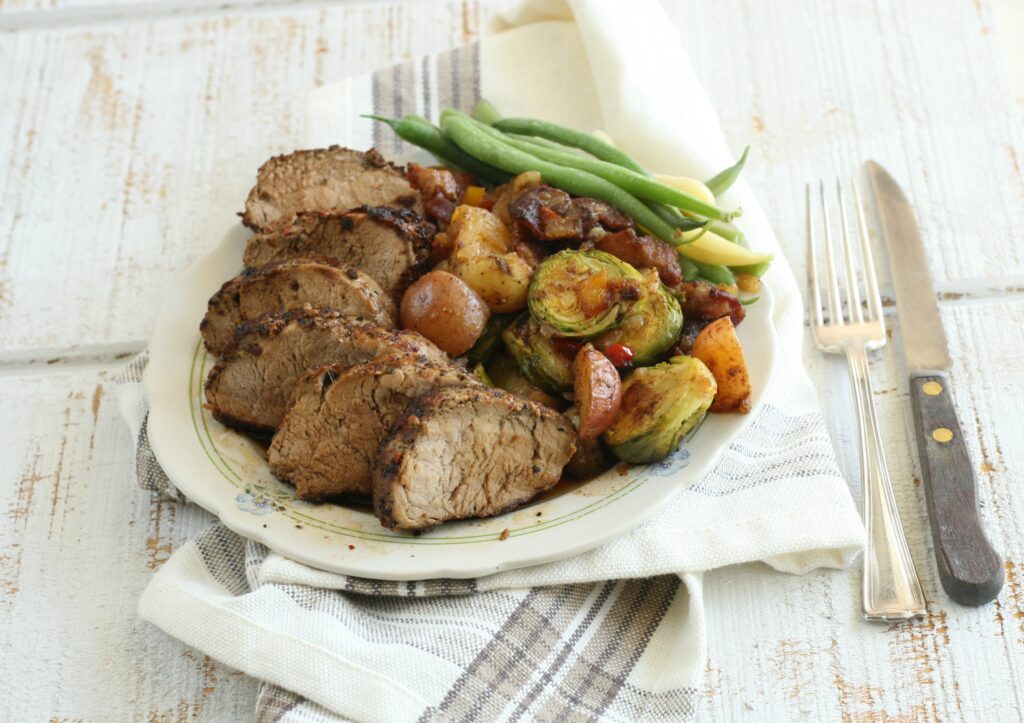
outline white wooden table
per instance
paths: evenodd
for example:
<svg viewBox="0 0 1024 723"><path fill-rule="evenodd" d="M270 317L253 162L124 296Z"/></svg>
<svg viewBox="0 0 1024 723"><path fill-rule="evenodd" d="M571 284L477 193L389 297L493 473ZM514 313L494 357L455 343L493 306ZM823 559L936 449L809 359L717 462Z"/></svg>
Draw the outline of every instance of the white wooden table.
<svg viewBox="0 0 1024 723"><path fill-rule="evenodd" d="M232 0L215 5L188 0L0 0L0 507L0 720L245 720L252 714L256 683L184 647L136 619L135 604L142 587L173 551L212 520L196 508L155 501L134 486L130 440L119 417L111 380L121 360L143 348L162 289L188 263L217 240L203 230L228 226L263 158L294 147L300 137L304 92L319 83L473 39L482 31L491 2L332 4L318 0ZM1019 720L1024 702L1024 230L1024 136L1018 111L1024 107L1024 11L1012 0L826 0L682 2L669 3L734 146L755 145L749 174L799 274L803 272L800 192L806 180L854 173L860 161L876 156L904 182L920 211L957 367L954 388L979 474L984 520L1006 563L1007 585L995 604L971 610L948 602L938 585L910 435L910 415L899 349L894 344L874 362L878 399L911 544L932 610L919 624L879 627L858 620L859 570L786 577L757 564L719 571L706 577L711 645L704 692L705 718L767 720ZM821 391L841 458L856 488L855 430L843 366L805 352Z"/></svg>

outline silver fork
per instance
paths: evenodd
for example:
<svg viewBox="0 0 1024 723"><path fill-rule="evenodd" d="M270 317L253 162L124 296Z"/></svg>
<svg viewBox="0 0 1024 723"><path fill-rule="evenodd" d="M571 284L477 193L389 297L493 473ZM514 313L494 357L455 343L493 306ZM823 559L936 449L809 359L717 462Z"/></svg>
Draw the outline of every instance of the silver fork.
<svg viewBox="0 0 1024 723"><path fill-rule="evenodd" d="M826 287L823 307L818 269L817 237L812 219L812 191L810 183L806 188L806 214L809 278L812 299L811 326L816 345L822 352L845 355L855 396L859 427L863 511L868 537L863 566L863 616L869 621L896 621L918 617L926 613L925 599L898 513L875 411L867 352L881 348L886 342L884 318L860 194L855 181L853 187L857 233L850 234L841 184L837 180L836 193L842 250L835 249L825 185L821 180L819 188ZM863 294L859 284L862 275L864 282ZM837 268L844 269L842 280Z"/></svg>

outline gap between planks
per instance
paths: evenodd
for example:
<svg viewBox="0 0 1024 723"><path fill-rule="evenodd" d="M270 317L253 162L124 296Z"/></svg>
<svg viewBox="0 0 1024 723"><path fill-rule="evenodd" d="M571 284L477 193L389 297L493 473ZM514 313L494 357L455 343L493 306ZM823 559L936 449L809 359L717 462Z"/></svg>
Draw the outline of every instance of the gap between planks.
<svg viewBox="0 0 1024 723"><path fill-rule="evenodd" d="M107 369L121 364L147 347L147 340L132 340L124 342L79 346L67 348L43 348L5 352L0 350L0 377L54 374L91 369ZM986 303L995 301L1024 302L1024 276L993 279L977 279L935 284L940 307L946 307ZM890 296L883 293L883 302L888 313L896 312Z"/></svg>
<svg viewBox="0 0 1024 723"><path fill-rule="evenodd" d="M331 0L230 0L224 2L209 2L205 0L156 0L134 4L99 5L91 7L65 7L47 10L34 10L0 13L0 34L28 30L52 30L121 22L145 22L189 16L199 17L229 13L260 13L281 10L298 10L337 7L338 3ZM389 0L360 0L353 3L346 3L350 7L385 4Z"/></svg>

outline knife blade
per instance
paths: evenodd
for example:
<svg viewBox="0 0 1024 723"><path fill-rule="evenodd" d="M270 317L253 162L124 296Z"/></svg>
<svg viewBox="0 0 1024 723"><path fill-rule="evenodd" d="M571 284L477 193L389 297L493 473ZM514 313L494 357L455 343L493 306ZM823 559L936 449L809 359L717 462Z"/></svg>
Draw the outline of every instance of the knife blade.
<svg viewBox="0 0 1024 723"><path fill-rule="evenodd" d="M943 587L952 599L963 604L978 605L994 600L1003 586L1004 565L984 534L977 505L977 482L952 397L948 372L952 363L930 275L925 246L909 201L893 177L879 164L869 160L867 169L889 258L906 364L910 377L910 389L921 472L924 483L937 566Z"/></svg>
<svg viewBox="0 0 1024 723"><path fill-rule="evenodd" d="M925 249L910 203L897 183L883 167L873 161L868 161L868 171L888 251L907 369L913 372L929 370L942 371L950 369L952 364L931 278L928 272L929 266Z"/></svg>

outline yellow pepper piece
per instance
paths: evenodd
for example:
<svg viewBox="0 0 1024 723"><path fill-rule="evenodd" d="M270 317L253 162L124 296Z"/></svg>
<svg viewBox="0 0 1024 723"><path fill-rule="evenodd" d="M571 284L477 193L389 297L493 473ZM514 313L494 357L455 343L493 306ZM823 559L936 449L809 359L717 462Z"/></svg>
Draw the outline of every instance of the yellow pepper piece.
<svg viewBox="0 0 1024 723"><path fill-rule="evenodd" d="M463 200L463 204L477 207L481 206L483 200L486 192L484 188L479 186L469 186L466 190Z"/></svg>

